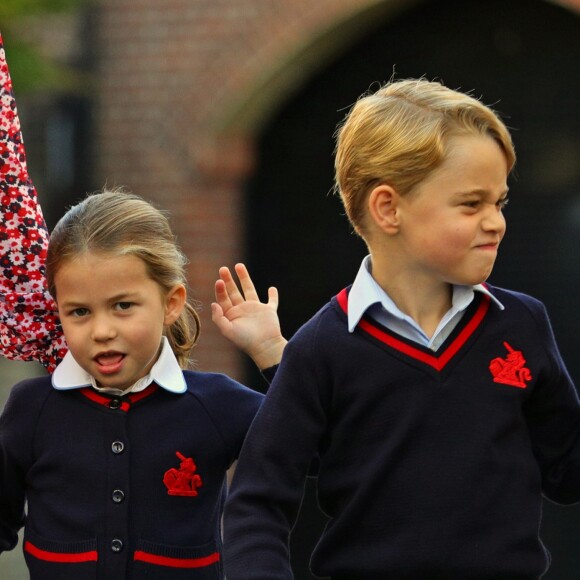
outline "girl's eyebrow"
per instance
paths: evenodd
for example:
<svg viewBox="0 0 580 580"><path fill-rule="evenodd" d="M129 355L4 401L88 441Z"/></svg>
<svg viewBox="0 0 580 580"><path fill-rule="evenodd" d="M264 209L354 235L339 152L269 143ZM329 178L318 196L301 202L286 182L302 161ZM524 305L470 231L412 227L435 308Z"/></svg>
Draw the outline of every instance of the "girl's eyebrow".
<svg viewBox="0 0 580 580"><path fill-rule="evenodd" d="M64 306L69 307L67 308L74 307L84 307L86 303L77 300L71 299L63 302L59 302L60 307Z"/></svg>
<svg viewBox="0 0 580 580"><path fill-rule="evenodd" d="M112 303L132 300L137 298L139 296L138 292L134 291L123 291L113 295L106 298L106 301ZM87 303L72 299L61 303L61 307L63 306L68 308L75 307L85 307Z"/></svg>
<svg viewBox="0 0 580 580"><path fill-rule="evenodd" d="M114 295L108 298L107 300L111 302L125 301L136 298L139 294L135 291L125 291Z"/></svg>

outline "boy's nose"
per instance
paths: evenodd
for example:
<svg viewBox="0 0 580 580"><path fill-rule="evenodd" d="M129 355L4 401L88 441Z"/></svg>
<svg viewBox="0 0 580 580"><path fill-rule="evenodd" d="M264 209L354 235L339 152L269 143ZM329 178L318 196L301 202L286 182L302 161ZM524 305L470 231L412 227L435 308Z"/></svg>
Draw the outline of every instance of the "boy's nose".
<svg viewBox="0 0 580 580"><path fill-rule="evenodd" d="M482 226L484 230L489 231L494 231L503 234L506 228L506 223L505 218L501 210L494 206L494 207L487 211L482 221Z"/></svg>

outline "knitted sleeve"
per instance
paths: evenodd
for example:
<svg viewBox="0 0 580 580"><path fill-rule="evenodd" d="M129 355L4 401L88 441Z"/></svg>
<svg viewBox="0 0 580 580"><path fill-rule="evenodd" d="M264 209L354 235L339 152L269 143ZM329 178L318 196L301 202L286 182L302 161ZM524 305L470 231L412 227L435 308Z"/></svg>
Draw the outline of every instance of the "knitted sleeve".
<svg viewBox="0 0 580 580"><path fill-rule="evenodd" d="M250 579L289 580L293 577L290 564L288 538L296 520L310 463L316 454L326 424L327 404L326 397L321 394L321 385L328 383L318 375L318 357L309 355L311 348L311 338L304 326L287 345L282 361L273 382L244 442L224 514L224 560L227 577Z"/></svg>
<svg viewBox="0 0 580 580"><path fill-rule="evenodd" d="M24 381L14 386L0 417L0 552L11 550L17 543L19 529L24 525L25 511L25 493L27 473L33 461L33 445L35 426L38 422L41 410L46 397L51 392L49 376L44 378ZM39 380L45 381L45 389L40 385Z"/></svg>
<svg viewBox="0 0 580 580"><path fill-rule="evenodd" d="M51 372L66 352L66 346L59 321L56 306L47 290L44 267L48 242L48 232L33 184L28 173L19 120L1 35L0 37L0 103L1 107L0 124L0 354L6 358L40 362Z"/></svg>
<svg viewBox="0 0 580 580"><path fill-rule="evenodd" d="M548 363L541 369L533 395L524 408L534 452L542 473L542 486L544 495L556 503L569 504L580 502L580 401L575 387L559 351L545 307L540 302L527 299L527 305L538 326L538 342L543 342Z"/></svg>

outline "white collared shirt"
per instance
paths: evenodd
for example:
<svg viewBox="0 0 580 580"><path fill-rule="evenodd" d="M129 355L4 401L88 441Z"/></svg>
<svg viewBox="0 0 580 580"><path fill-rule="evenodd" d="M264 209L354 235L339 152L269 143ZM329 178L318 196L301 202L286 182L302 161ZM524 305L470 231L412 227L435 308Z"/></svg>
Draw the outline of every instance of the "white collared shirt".
<svg viewBox="0 0 580 580"><path fill-rule="evenodd" d="M428 337L414 319L402 312L371 275L371 255L364 257L348 297L348 330L352 333L367 310L370 317L390 330L409 340L416 342L433 350L437 350L449 336L462 318L463 314L474 298L476 291L488 295L502 311L505 307L490 292L483 284L471 286L453 285L452 305L448 312L442 318L432 337Z"/></svg>
<svg viewBox="0 0 580 580"><path fill-rule="evenodd" d="M80 366L69 351L55 370L52 376L52 386L58 390L68 390L91 386L100 392L118 395L142 391L154 382L165 390L175 393L182 393L186 391L187 387L182 371L166 337L162 337L162 346L160 355L148 374L140 379L133 385L123 391L119 389L102 388L97 385L95 379Z"/></svg>

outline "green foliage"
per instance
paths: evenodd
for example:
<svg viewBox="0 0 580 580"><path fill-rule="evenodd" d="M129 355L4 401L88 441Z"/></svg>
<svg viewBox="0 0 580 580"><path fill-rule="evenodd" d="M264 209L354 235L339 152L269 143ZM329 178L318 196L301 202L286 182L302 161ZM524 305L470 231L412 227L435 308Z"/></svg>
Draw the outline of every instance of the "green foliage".
<svg viewBox="0 0 580 580"><path fill-rule="evenodd" d="M22 40L18 33L19 27L23 26L27 18L63 12L73 12L89 0L0 0L0 29L2 33L11 74L15 89L20 93L40 90L71 91L75 92L81 89L86 80L82 74L65 65L57 63L41 54L32 43Z"/></svg>
<svg viewBox="0 0 580 580"><path fill-rule="evenodd" d="M45 13L65 11L73 8L84 0L1 0L0 5L0 24L4 24L6 20L14 17Z"/></svg>
<svg viewBox="0 0 580 580"><path fill-rule="evenodd" d="M20 93L42 90L65 92L69 91L76 92L84 83L84 76L69 67L64 66L44 57L30 45L16 42L11 37L9 45L5 45L6 55L15 89Z"/></svg>

